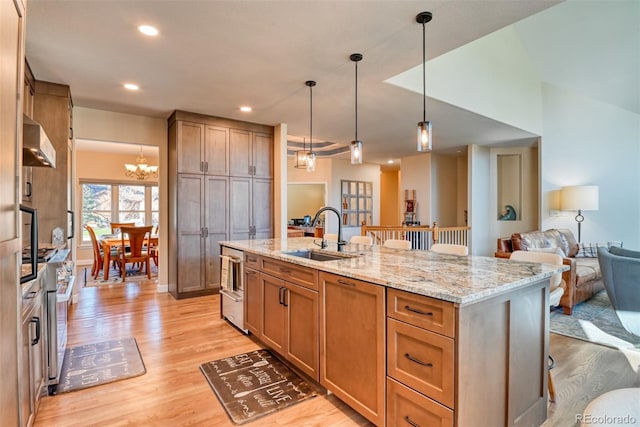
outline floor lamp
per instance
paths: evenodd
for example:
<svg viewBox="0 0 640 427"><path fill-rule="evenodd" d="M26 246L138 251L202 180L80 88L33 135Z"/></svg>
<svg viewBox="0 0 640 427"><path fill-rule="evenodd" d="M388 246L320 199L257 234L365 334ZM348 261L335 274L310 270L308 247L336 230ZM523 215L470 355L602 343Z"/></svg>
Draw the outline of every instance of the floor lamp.
<svg viewBox="0 0 640 427"><path fill-rule="evenodd" d="M568 187L563 187L560 192L561 210L570 210L578 212L575 218L578 225L578 242L581 242L581 224L584 220L582 213L583 210L588 211L597 211L599 208L599 186L570 186Z"/></svg>

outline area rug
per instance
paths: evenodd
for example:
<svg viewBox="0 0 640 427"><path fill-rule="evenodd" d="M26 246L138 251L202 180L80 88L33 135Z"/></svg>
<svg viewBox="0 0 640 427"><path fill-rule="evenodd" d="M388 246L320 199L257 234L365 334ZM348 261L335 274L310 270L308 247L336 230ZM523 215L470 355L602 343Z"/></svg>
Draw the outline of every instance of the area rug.
<svg viewBox="0 0 640 427"><path fill-rule="evenodd" d="M606 291L602 290L588 300L576 305L571 316L564 315L561 310L552 311L550 318L550 331L556 333L619 349L640 350L640 338L626 331L618 319L612 307Z"/></svg>
<svg viewBox="0 0 640 427"><path fill-rule="evenodd" d="M288 368L267 350L257 350L252 352L240 354L230 357L205 363L199 366L202 372L234 424L243 424L292 405L311 397L315 396L315 392L309 384Z"/></svg>
<svg viewBox="0 0 640 427"><path fill-rule="evenodd" d="M91 275L91 266L82 268L81 275L82 273L84 286L95 286L121 284L123 283L119 270L112 266L109 271L109 280L104 280L101 272L95 280ZM132 265L128 265L126 271L126 276L125 283L128 282L142 281L149 280L143 267L142 269L134 268ZM158 280L158 268L151 262L151 280Z"/></svg>
<svg viewBox="0 0 640 427"><path fill-rule="evenodd" d="M54 394L69 392L139 376L145 373L146 369L134 337L126 338L66 348L60 381Z"/></svg>

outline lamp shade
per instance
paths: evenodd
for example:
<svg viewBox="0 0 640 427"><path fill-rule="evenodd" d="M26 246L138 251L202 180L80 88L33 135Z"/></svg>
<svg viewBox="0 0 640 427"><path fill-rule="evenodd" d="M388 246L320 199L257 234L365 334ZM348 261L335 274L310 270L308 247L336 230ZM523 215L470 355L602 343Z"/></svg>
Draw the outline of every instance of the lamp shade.
<svg viewBox="0 0 640 427"><path fill-rule="evenodd" d="M561 210L577 210L594 211L599 209L599 186L570 186L561 188L560 196Z"/></svg>

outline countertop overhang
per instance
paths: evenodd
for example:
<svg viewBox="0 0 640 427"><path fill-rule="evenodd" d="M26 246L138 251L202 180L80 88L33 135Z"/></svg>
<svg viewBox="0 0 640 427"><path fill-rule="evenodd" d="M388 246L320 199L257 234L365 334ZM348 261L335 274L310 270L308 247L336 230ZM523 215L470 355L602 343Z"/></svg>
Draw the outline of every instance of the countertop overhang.
<svg viewBox="0 0 640 427"><path fill-rule="evenodd" d="M521 288L567 270L568 266L518 262L497 258L477 256L457 256L419 250L402 250L385 248L375 245L347 244L342 253L357 256L330 261L317 261L285 254L286 252L306 249L310 249L331 253L337 253L337 246L335 242L329 242L329 248L322 250L314 243L315 238L307 237L300 238L229 241L221 241L220 245L259 255L265 256L335 274L435 298L448 301L461 305L471 304L499 294Z"/></svg>

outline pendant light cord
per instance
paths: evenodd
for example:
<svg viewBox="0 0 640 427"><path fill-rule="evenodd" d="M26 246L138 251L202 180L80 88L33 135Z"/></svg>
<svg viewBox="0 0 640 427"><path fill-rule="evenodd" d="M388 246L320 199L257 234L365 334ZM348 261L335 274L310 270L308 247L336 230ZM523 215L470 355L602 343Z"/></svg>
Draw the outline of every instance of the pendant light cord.
<svg viewBox="0 0 640 427"><path fill-rule="evenodd" d="M423 21L422 25L423 29L423 122L426 122L426 39L425 24Z"/></svg>
<svg viewBox="0 0 640 427"><path fill-rule="evenodd" d="M312 110L312 87L311 85L309 86L310 90L310 153L313 153L312 146L312 116L313 118Z"/></svg>
<svg viewBox="0 0 640 427"><path fill-rule="evenodd" d="M358 102L357 104L358 96L358 61L355 61L355 139L357 142L358 138Z"/></svg>

